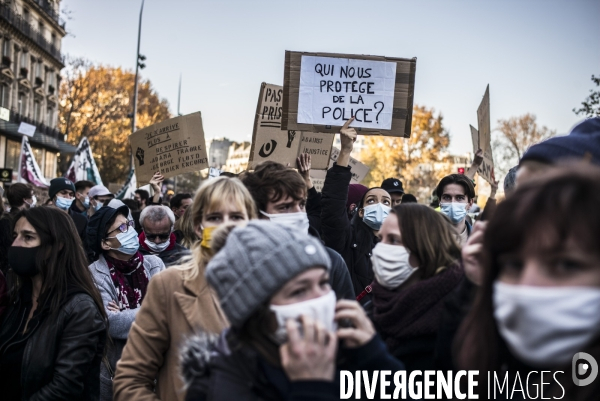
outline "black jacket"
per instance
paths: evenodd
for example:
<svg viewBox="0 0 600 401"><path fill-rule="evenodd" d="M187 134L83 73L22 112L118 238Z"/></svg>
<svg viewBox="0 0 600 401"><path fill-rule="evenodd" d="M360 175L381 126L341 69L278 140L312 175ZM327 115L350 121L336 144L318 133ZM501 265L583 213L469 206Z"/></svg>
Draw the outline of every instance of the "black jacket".
<svg viewBox="0 0 600 401"><path fill-rule="evenodd" d="M153 255L158 257L162 260L166 267L177 264L181 258L185 256L190 255L190 251L186 248L176 243L174 248L170 250L166 250L160 253L153 253L148 250L142 246L140 246L139 251L144 255Z"/></svg>
<svg viewBox="0 0 600 401"><path fill-rule="evenodd" d="M307 216L309 220L310 227L320 234L321 234L321 194L314 187L308 190L306 206L306 210Z"/></svg>
<svg viewBox="0 0 600 401"><path fill-rule="evenodd" d="M87 229L88 221L87 217L82 214L78 211L72 210L74 209L69 209L68 212L74 223L78 234L82 242L83 248L88 258L88 262L91 263L96 259L93 251L88 247L87 238Z"/></svg>
<svg viewBox="0 0 600 401"><path fill-rule="evenodd" d="M33 315L38 318L32 318L28 332L23 340L27 342L24 349L21 371L21 385L23 400L97 400L99 395L99 382L100 368L106 337L106 323L93 300L88 294L76 291L69 294L61 306L57 316L53 317L43 310ZM17 330L27 310L26 298L27 291L23 290L20 297L8 309L0 326L0 338L9 338L0 345L0 355L5 351L7 346L13 343L11 330Z"/></svg>
<svg viewBox="0 0 600 401"><path fill-rule="evenodd" d="M344 259L349 270L356 295L360 294L367 286L373 282L374 276L370 259L372 250L378 241L373 232L357 215L349 222L346 210L346 204L349 185L352 175L349 167L342 167L335 165L328 170L322 192L321 205L322 209L321 218L321 226L322 238L327 246L338 252ZM366 302L369 297L365 297L362 302Z"/></svg>
<svg viewBox="0 0 600 401"><path fill-rule="evenodd" d="M389 370L393 372L404 369L404 365L389 354L386 350L385 345L378 335L362 347L351 349L340 346L338 350L337 377L333 382L328 382L313 380L290 382L282 369L270 365L252 348L240 347L232 352L227 344L225 331L220 337L214 347L209 360L202 360L207 358L206 344L202 344L194 351L187 343L182 356L182 374L188 388L186 401L209 401L230 400L240 401L285 400L291 401L326 400L338 400L340 395L339 370L348 370L352 372L359 370L371 372L378 370ZM375 399L379 399L379 389L377 389Z"/></svg>

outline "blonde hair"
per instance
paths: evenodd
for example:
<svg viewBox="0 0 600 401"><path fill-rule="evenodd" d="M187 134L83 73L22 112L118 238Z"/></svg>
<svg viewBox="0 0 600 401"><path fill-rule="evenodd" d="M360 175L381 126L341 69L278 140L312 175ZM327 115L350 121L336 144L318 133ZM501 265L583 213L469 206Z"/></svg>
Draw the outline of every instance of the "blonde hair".
<svg viewBox="0 0 600 401"><path fill-rule="evenodd" d="M181 218L175 222L175 230L179 230L183 235L183 237L181 241L181 245L189 249L191 249L195 243L199 240L199 238L195 231L193 222L192 213L192 208L188 207Z"/></svg>
<svg viewBox="0 0 600 401"><path fill-rule="evenodd" d="M214 179L205 181L201 184L195 195L193 203L191 207L191 219L194 230L199 227L205 214L217 209L224 203L230 203L235 205L241 210L245 210L249 220L257 218L255 204L253 199L249 192L239 179L221 176ZM204 269L212 257L213 253L209 249L201 247L199 240L191 248L192 256L182 260L182 264L175 267L183 272L184 280L195 280L200 274L204 274Z"/></svg>

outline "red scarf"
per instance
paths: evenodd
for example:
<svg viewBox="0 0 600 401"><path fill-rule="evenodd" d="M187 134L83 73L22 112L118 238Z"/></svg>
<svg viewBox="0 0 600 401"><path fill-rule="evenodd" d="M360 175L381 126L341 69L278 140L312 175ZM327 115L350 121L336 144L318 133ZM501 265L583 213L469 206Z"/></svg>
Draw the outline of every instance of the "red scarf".
<svg viewBox="0 0 600 401"><path fill-rule="evenodd" d="M138 250L128 261L119 260L105 255L112 280L117 292L117 296L120 308L122 310L139 308L146 293L149 280L143 265L144 257Z"/></svg>
<svg viewBox="0 0 600 401"><path fill-rule="evenodd" d="M141 247L145 250L150 253L155 253L152 249L151 250L145 242L146 238L145 233L143 230L139 236L139 243ZM174 233L171 233L170 236L169 241L169 245L166 249L161 252L164 252L169 251L175 248L176 244L176 237Z"/></svg>
<svg viewBox="0 0 600 401"><path fill-rule="evenodd" d="M458 284L465 273L460 263L455 263L431 278L418 282L404 290L389 290L375 282L373 285L372 300L374 308L373 320L380 330L388 347L395 348L397 344L401 344L403 340L436 333L439 327L445 299Z"/></svg>

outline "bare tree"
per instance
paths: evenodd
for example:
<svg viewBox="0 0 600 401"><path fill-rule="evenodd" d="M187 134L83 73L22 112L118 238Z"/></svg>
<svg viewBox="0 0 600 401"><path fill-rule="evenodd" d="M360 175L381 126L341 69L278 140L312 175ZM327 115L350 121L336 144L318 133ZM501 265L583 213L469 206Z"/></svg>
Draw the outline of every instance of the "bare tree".
<svg viewBox="0 0 600 401"><path fill-rule="evenodd" d="M582 103L582 107L578 109L573 109L573 112L578 115L583 114L587 117L600 117L600 89L595 90L591 89L590 94ZM591 79L595 84L596 86L600 87L600 76L596 78L593 74Z"/></svg>
<svg viewBox="0 0 600 401"><path fill-rule="evenodd" d="M498 120L498 126L495 131L496 135L493 144L494 160L496 169L504 173L517 164L529 147L550 137L556 135L556 131L551 130L544 126L538 126L535 115L529 113L521 116Z"/></svg>

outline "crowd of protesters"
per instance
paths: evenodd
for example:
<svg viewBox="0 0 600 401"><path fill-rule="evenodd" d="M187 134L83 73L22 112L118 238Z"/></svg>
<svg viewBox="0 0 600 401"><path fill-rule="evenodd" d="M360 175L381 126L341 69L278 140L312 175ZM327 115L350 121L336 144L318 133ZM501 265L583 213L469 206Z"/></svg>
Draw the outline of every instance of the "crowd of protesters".
<svg viewBox="0 0 600 401"><path fill-rule="evenodd" d="M195 194L179 193L163 204L161 174L151 179L152 194L140 188L133 199L119 201L106 187L87 181L72 182L65 178L52 179L44 206L38 203L33 186L13 183L0 198L0 393L3 400L328 400L340 399L340 371L477 371L536 378L542 370L566 372L554 382L535 382L555 399L598 400L600 378L587 387L574 384L572 356L584 351L600 362L600 118L591 118L576 126L569 135L552 138L531 147L504 180L505 199L496 203L497 182L484 208L478 209L473 178L483 156L478 151L467 173L444 176L432 190L432 204L420 204L395 176L384 180L378 188L351 184L350 156L358 133L346 123L341 130L341 149L336 163L328 170L321 193L316 190L310 178L311 156L300 155L295 169L269 161L237 176L230 174L204 181ZM480 375L479 399L486 399L488 377Z"/></svg>

